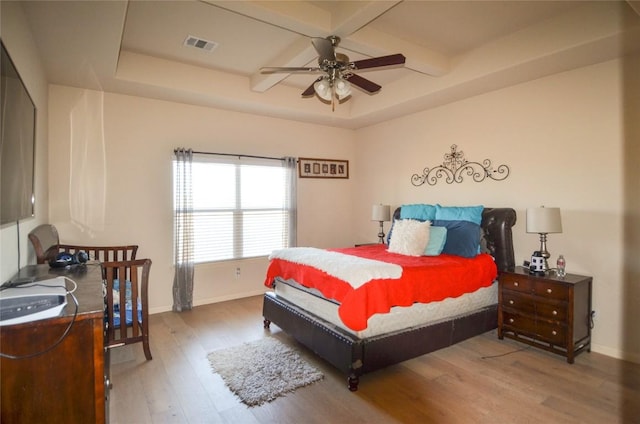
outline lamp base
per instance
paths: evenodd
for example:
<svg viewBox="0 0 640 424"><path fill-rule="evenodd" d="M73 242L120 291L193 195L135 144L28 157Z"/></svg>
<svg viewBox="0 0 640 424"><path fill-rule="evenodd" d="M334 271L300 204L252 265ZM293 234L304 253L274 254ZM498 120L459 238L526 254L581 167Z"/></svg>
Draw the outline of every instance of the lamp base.
<svg viewBox="0 0 640 424"><path fill-rule="evenodd" d="M384 244L385 244L384 240L385 234L383 228L383 221L379 221L380 223L380 230L378 234L379 242L379 243Z"/></svg>
<svg viewBox="0 0 640 424"><path fill-rule="evenodd" d="M547 233L540 233L540 255L543 259L542 269L545 273L546 274L549 269L548 260L551 256L547 249L546 243L547 239Z"/></svg>

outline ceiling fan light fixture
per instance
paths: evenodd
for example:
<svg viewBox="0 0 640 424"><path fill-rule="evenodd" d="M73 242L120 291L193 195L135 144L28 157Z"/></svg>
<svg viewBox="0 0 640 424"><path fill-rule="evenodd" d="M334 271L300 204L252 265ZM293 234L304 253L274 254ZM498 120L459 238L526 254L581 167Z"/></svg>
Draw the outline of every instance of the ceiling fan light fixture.
<svg viewBox="0 0 640 424"><path fill-rule="evenodd" d="M323 78L322 79L314 83L314 89L318 96L327 101L330 101L332 94L331 85L327 79Z"/></svg>
<svg viewBox="0 0 640 424"><path fill-rule="evenodd" d="M346 80L340 77L336 79L334 84L335 88L335 92L339 99L342 99L348 97L351 93L351 84Z"/></svg>
<svg viewBox="0 0 640 424"><path fill-rule="evenodd" d="M377 68L404 64L406 60L405 56L399 53L386 56L375 57L351 62L346 54L335 52L340 40L339 36L331 36L324 38L315 37L311 39L312 44L318 54L318 67L271 67L261 68L261 72L266 73L282 72L289 73L307 72L324 74L302 92L302 97L311 97L316 95L323 100L332 104L332 110L336 104L348 98L352 94L351 87L352 84L370 94L374 94L380 90L381 86L354 73L357 70Z"/></svg>

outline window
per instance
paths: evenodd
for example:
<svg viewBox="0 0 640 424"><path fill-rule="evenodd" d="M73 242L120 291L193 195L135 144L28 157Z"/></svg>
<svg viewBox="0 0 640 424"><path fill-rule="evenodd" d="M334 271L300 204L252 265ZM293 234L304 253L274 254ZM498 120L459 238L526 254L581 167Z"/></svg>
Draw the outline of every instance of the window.
<svg viewBox="0 0 640 424"><path fill-rule="evenodd" d="M193 206L193 261L198 263L256 257L269 255L273 250L291 246L295 235L295 186L290 182L295 180L295 165L290 167L285 160L194 154L191 169L192 202ZM183 233L178 229L177 234ZM175 223L181 222L178 218ZM176 169L174 161L174 174Z"/></svg>

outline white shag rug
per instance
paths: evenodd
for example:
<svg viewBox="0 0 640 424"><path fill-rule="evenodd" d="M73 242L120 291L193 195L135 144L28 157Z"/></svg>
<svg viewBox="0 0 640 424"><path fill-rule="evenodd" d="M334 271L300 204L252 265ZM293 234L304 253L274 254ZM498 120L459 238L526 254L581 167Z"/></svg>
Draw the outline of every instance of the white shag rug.
<svg viewBox="0 0 640 424"><path fill-rule="evenodd" d="M234 393L248 406L257 406L304 386L311 384L322 379L323 374L304 360L291 348L271 337L266 337L256 341L245 343L241 345L212 352L208 354L208 358L214 371L220 375L227 386Z"/></svg>

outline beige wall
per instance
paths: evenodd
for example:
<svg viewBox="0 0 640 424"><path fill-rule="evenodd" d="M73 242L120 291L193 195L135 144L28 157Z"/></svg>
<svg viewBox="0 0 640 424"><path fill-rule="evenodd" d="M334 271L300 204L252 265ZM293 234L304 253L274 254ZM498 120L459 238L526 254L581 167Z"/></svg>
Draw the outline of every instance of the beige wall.
<svg viewBox="0 0 640 424"><path fill-rule="evenodd" d="M624 206L623 159L631 149L629 135L625 141L624 116L638 118L638 108L623 113L624 93L631 94L623 84L622 63L616 60L552 76L461 101L357 131L357 155L360 166L356 181L354 212L365 219L355 221L358 238L375 240L376 224L367 221L372 203L383 202L396 206L403 203L420 202L460 205L514 206L519 216L514 231L516 261L521 264L539 245L539 236L525 233L525 208L543 205L561 207L564 233L549 235L548 247L554 262L558 254L564 254L569 272L593 276L593 307L596 312L592 350L640 361L640 345L636 331L623 323L640 322L640 312L622 299L627 284L624 278ZM494 166L505 164L510 167L510 176L503 181L486 180L477 184L467 177L463 183L412 186L410 177L424 168L438 166L454 142L470 161L491 160Z"/></svg>
<svg viewBox="0 0 640 424"><path fill-rule="evenodd" d="M10 279L22 266L35 261L33 250L28 241L27 234L38 225L48 221L47 162L48 149L47 142L48 135L47 131L48 111L47 107L48 85L35 43L31 35L26 19L18 2L10 2L2 1L0 5L0 36L20 75L36 107L35 192L35 216L21 221L17 224L7 224L0 228L0 283Z"/></svg>
<svg viewBox="0 0 640 424"><path fill-rule="evenodd" d="M152 258L151 312L171 310L173 277L172 168L173 149L182 146L202 151L274 156L294 156L345 159L350 161L352 172L357 172L354 159L354 133L350 131L168 102L59 86L50 86L50 220L57 227L64 242L95 244L115 244L134 243L140 246L138 256ZM300 244L327 247L351 244L351 194L354 190L353 180L327 180L303 179L299 182L299 227L298 240ZM195 305L262 293L267 261L263 258L196 266L194 301ZM239 266L240 278L236 279L236 270Z"/></svg>

